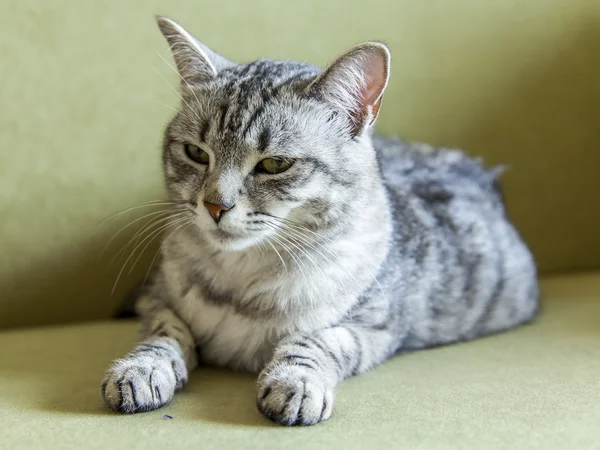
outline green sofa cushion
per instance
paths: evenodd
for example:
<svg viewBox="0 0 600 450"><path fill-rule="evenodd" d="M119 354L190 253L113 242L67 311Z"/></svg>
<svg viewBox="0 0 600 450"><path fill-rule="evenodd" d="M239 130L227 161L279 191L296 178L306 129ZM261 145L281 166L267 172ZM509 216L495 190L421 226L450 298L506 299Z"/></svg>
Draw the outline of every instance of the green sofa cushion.
<svg viewBox="0 0 600 450"><path fill-rule="evenodd" d="M326 448L363 449L369 448L412 449L522 449L565 450L598 448L600 441L600 326L600 274L547 279L543 286L545 298L541 315L532 325L481 340L397 356L371 372L343 383L338 390L336 409L331 419L314 427L284 428L272 424L259 415L254 405L254 376L207 368L195 371L188 385L168 406L154 412L127 416L109 412L100 399L99 388L103 373L112 359L125 354L135 340L136 326L133 322L105 322L0 332L0 449L36 448L221 449L237 448L308 449Z"/></svg>

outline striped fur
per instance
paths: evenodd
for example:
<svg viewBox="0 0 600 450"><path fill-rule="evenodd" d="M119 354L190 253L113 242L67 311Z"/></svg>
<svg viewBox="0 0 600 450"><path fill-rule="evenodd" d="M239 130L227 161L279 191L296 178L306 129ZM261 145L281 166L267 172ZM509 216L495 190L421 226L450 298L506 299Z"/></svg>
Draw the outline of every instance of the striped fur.
<svg viewBox="0 0 600 450"><path fill-rule="evenodd" d="M149 283L138 293L137 310L142 317L144 341L124 359L116 361L107 373L101 392L112 409L125 412L149 411L168 402L199 362L259 373L256 399L259 411L277 423L310 425L331 417L335 387L342 379L368 371L396 353L471 339L511 328L532 319L537 309L538 293L535 264L529 251L507 219L497 181L498 171L489 171L460 152L372 137L370 126L376 118L389 72L389 55L381 44L362 44L337 60L325 72L304 63L262 60L238 66L209 51L167 18L158 21L172 47L182 79L182 109L167 127L164 140L165 180L172 200L185 207L186 220L168 232L161 259ZM290 170L274 176L255 171L256 164L268 156L294 160ZM208 167L185 158L184 144L198 145L211 156ZM235 205L215 224L202 201Z"/></svg>

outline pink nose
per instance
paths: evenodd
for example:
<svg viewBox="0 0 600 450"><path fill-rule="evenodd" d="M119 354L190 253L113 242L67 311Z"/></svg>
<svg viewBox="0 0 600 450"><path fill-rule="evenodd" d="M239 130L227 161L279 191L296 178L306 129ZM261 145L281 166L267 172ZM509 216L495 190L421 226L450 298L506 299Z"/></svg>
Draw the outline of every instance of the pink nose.
<svg viewBox="0 0 600 450"><path fill-rule="evenodd" d="M217 224L220 220L221 216L224 211L228 211L232 207L222 204L216 204L204 201L203 203L212 217L215 221Z"/></svg>

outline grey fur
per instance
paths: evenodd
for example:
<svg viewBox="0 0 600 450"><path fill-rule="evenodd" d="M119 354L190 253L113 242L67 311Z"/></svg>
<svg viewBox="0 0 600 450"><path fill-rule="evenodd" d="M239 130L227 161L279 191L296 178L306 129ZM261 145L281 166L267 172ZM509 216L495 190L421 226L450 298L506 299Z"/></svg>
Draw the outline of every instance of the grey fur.
<svg viewBox="0 0 600 450"><path fill-rule="evenodd" d="M326 72L304 63L262 60L238 66L207 50L170 20L159 18L161 29L171 44L182 79L182 108L164 132L164 174L174 210L185 217L167 232L161 260L148 285L138 293L137 309L143 320L144 342L108 371L101 391L110 408L125 412L143 411L162 406L181 388L199 361L259 373L256 402L261 413L280 424L313 424L331 417L335 385L345 378L365 372L396 353L476 338L523 324L534 317L539 302L535 266L531 254L506 216L495 170L489 171L460 152L372 137L370 127L376 117L389 72L389 53L380 43L361 44L334 62ZM254 166L268 156L293 159L292 168L278 175L262 174ZM211 155L210 167L202 166L185 158L185 143L200 146ZM233 205L216 225L202 205L203 201Z"/></svg>

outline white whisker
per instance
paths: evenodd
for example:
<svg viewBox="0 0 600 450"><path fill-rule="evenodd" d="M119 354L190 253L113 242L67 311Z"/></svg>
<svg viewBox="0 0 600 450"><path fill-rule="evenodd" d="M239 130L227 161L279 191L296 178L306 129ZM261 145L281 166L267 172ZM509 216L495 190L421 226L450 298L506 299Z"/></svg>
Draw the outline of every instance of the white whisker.
<svg viewBox="0 0 600 450"><path fill-rule="evenodd" d="M288 272L287 267L284 260L278 251L269 240L267 242L273 249L279 258L284 267L286 273Z"/></svg>
<svg viewBox="0 0 600 450"><path fill-rule="evenodd" d="M284 223L286 226L295 228L304 232L306 232L326 242L332 243L336 242L330 238L321 235L288 219L281 218L276 216L268 215L267 216ZM343 266L345 271L349 275L358 283L352 275L343 258L333 249L320 243L320 246L336 257ZM389 311L389 300L375 274L371 270L364 269L377 285L386 303L387 307Z"/></svg>
<svg viewBox="0 0 600 450"><path fill-rule="evenodd" d="M138 261L152 241L150 239L142 249L139 254L135 261L133 263L128 273L129 274L130 274ZM161 223L167 221L182 218L180 217L184 216L189 219L187 211L176 215L165 218L160 220ZM153 226L157 225L157 223L155 223L151 226Z"/></svg>
<svg viewBox="0 0 600 450"><path fill-rule="evenodd" d="M168 214L173 210L169 208L170 209L164 210L151 212L144 215L128 223L120 228L108 241L105 245L100 254L98 259L101 259L107 249L110 245L117 237L121 233L127 228L144 219L158 215L163 215Z"/></svg>
<svg viewBox="0 0 600 450"><path fill-rule="evenodd" d="M324 259L330 264L339 268L349 276L356 284L360 290L361 286L351 272L347 268L343 268L338 265L324 254L314 245L308 240L300 235L292 229L287 228L287 232L285 226L281 226L279 231L284 233L292 239L296 240L310 248ZM349 299L349 295L344 283L342 283L341 286L343 288L346 298ZM321 248L327 249L321 243Z"/></svg>
<svg viewBox="0 0 600 450"><path fill-rule="evenodd" d="M135 233L130 242L134 240L137 242L144 233L150 230L154 226L167 221L174 218L184 215L189 214L189 211L183 210L171 210L162 216L154 218L150 220Z"/></svg>
<svg viewBox="0 0 600 450"><path fill-rule="evenodd" d="M317 263L311 256L308 252L307 252L300 246L290 239L280 235L279 237L283 239L288 243L301 252L313 265L320 273L325 281L328 279L322 269L322 266ZM272 224L267 223L267 225L273 227L280 232L286 233L285 234L293 239L293 236L285 231L282 227Z"/></svg>
<svg viewBox="0 0 600 450"><path fill-rule="evenodd" d="M200 102L196 94L186 79L180 74L178 70L171 65L164 57L157 52L158 56L174 71L187 86L188 88L192 93L198 104L199 106Z"/></svg>
<svg viewBox="0 0 600 450"><path fill-rule="evenodd" d="M134 255L137 250L146 240L151 239L157 236L163 231L171 226L179 223L184 220L187 220L187 218L182 218L184 219L179 219L172 223L167 224L162 226L158 229L152 232L137 245L132 251L130 255L126 260L123 265L118 275L112 290L111 292L111 296L113 295L119 280L125 268L130 260Z"/></svg>
<svg viewBox="0 0 600 450"><path fill-rule="evenodd" d="M176 228L164 239L151 261L148 269L142 283L142 286L144 286L146 282L150 272L158 256L162 251L162 250L166 243L175 233L183 228L192 224L191 220L190 222L186 223L183 224Z"/></svg>
<svg viewBox="0 0 600 450"><path fill-rule="evenodd" d="M140 204L132 206L116 212L102 219L99 223L100 226L105 222L109 221L120 215L130 211L144 207L169 205L167 206L176 205L180 205L186 202L180 201L179 202L175 201L154 200L152 201L144 202Z"/></svg>
<svg viewBox="0 0 600 450"><path fill-rule="evenodd" d="M153 69L167 84L179 97L185 105L187 105L197 118L199 120L201 119L200 118L198 114L189 104L179 92L179 91L172 86L168 81L159 71L154 68Z"/></svg>
<svg viewBox="0 0 600 450"><path fill-rule="evenodd" d="M281 236L278 237L273 235L268 238L272 239L286 251L292 258L297 264L297 266L304 278L308 280L308 269L300 257L297 256L296 253L292 250L281 240Z"/></svg>
<svg viewBox="0 0 600 450"><path fill-rule="evenodd" d="M297 249L311 262L313 266L319 273L322 277L323 281L327 283L328 278L324 272L321 265L311 257L311 255L307 252L300 246L295 244L290 238L286 238L285 236L279 235L279 237L292 246ZM284 229L276 225L267 223L268 226L274 227L280 232L282 232L293 238L293 236L288 233L286 233ZM349 299L348 293L343 285L342 286L346 295L346 298ZM333 292L331 295L333 296Z"/></svg>
<svg viewBox="0 0 600 450"><path fill-rule="evenodd" d="M192 121L192 119L181 111L175 108L161 102L154 100L153 101L153 102L163 106L177 113L178 114L180 114L186 118L190 121Z"/></svg>

